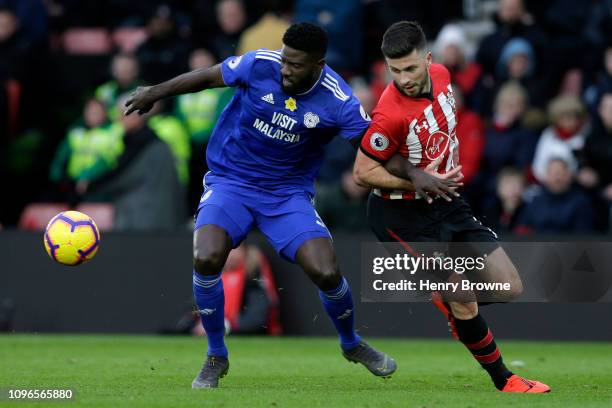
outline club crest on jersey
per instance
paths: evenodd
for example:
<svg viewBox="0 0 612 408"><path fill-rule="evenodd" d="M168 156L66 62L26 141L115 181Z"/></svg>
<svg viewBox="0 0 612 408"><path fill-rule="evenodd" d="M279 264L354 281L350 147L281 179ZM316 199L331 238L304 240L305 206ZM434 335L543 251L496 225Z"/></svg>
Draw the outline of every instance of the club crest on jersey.
<svg viewBox="0 0 612 408"><path fill-rule="evenodd" d="M297 104L295 99L291 97L286 100L285 101L285 109L287 109L291 111L292 112L296 110L297 108Z"/></svg>
<svg viewBox="0 0 612 408"><path fill-rule="evenodd" d="M242 57L243 56L238 56L240 57L236 57L229 62L228 64L229 68L233 70L240 64Z"/></svg>
<svg viewBox="0 0 612 408"><path fill-rule="evenodd" d="M389 141L387 137L380 133L373 133L370 137L370 145L373 149L377 151L381 151L385 150L388 146L389 145Z"/></svg>
<svg viewBox="0 0 612 408"><path fill-rule="evenodd" d="M320 119L318 115L311 112L309 112L304 115L304 125L308 128L315 128L320 121Z"/></svg>
<svg viewBox="0 0 612 408"><path fill-rule="evenodd" d="M440 156L445 154L449 146L450 142L450 137L445 133L441 131L437 131L429 136L427 143L424 150L427 158L432 161Z"/></svg>

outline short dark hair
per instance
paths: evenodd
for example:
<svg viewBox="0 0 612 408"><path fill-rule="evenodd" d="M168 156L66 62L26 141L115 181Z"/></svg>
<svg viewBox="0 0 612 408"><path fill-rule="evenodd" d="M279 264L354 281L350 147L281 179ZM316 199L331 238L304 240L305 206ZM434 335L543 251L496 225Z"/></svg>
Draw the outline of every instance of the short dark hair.
<svg viewBox="0 0 612 408"><path fill-rule="evenodd" d="M286 31L281 41L286 45L297 50L303 51L310 54L316 54L322 57L326 55L328 43L327 33L324 29L317 25L305 22L302 22L291 25Z"/></svg>
<svg viewBox="0 0 612 408"><path fill-rule="evenodd" d="M416 49L423 50L426 46L427 41L424 33L421 27L417 22L410 21L401 21L395 23L388 28L383 36L381 50L384 56L388 58L400 58L410 54Z"/></svg>

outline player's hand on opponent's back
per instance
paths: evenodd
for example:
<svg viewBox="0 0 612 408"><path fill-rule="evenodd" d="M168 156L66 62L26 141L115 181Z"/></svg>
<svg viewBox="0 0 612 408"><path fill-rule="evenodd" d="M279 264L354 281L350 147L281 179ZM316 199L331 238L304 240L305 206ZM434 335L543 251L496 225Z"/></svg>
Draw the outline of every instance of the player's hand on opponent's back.
<svg viewBox="0 0 612 408"><path fill-rule="evenodd" d="M126 116L136 111L140 115L144 114L151 110L158 98L154 94L150 85L145 87L137 87L135 91L131 93L125 104L126 109L124 113Z"/></svg>
<svg viewBox="0 0 612 408"><path fill-rule="evenodd" d="M441 155L422 170L412 165L409 170L409 177L414 186L416 193L423 197L429 203L433 203L433 198L429 195L439 196L448 201L452 201L451 196L459 196L456 190L464 184L462 182L463 176L460 165L446 173L442 174L438 172L438 168L443 158Z"/></svg>

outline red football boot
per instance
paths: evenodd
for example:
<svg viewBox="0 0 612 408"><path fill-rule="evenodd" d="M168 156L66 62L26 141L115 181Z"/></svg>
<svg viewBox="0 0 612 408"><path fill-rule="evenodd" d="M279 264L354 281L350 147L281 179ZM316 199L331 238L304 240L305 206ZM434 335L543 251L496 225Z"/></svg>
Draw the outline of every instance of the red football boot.
<svg viewBox="0 0 612 408"><path fill-rule="evenodd" d="M528 380L523 378L516 375L512 375L508 380L507 383L501 391L502 392L529 393L547 393L551 391L551 388L547 385L537 381Z"/></svg>

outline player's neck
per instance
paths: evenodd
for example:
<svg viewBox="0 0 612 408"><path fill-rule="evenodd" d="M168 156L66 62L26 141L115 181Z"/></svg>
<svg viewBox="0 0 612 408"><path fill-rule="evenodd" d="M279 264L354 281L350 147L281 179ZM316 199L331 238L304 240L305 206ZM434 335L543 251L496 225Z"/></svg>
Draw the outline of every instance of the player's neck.
<svg viewBox="0 0 612 408"><path fill-rule="evenodd" d="M319 70L321 71L315 73L309 82L308 85L304 85L301 89L296 92L296 95L303 95L308 93L313 90L320 80L323 73L323 69Z"/></svg>
<svg viewBox="0 0 612 408"><path fill-rule="evenodd" d="M421 91L420 95L428 95L432 93L432 85L431 76L428 75L428 77L425 85Z"/></svg>

